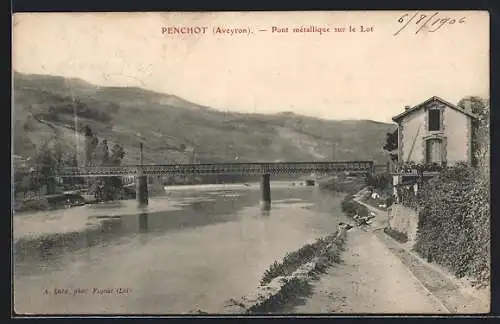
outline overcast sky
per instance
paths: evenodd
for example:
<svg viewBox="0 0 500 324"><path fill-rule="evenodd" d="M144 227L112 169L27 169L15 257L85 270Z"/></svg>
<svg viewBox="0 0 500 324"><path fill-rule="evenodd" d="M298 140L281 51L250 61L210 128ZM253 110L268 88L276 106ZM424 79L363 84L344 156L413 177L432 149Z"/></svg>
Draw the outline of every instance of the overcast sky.
<svg viewBox="0 0 500 324"><path fill-rule="evenodd" d="M19 14L14 17L13 46L13 68L19 72L77 77L99 85L131 85L176 95L197 103L228 111L270 113L288 111L328 119L367 119L386 121L403 110L404 105L415 105L434 95L454 103L466 95L489 96L489 18L486 12L440 12L418 33L416 21L421 13L430 17L436 12L421 12L397 36L393 35L417 12L408 12L401 23L397 21L405 12L387 12L221 13L184 13L180 14L138 13L79 14L75 13ZM206 35L176 35L162 34L162 26L208 26ZM346 27L345 33L293 33L292 27L313 26L322 28ZM250 28L254 34L213 35L213 27ZM428 32L441 24L431 25L436 18L457 18L455 24L446 24L434 32ZM271 33L272 26L289 27L289 33ZM374 28L372 32L359 33L360 25ZM349 24L358 31L349 32Z"/></svg>

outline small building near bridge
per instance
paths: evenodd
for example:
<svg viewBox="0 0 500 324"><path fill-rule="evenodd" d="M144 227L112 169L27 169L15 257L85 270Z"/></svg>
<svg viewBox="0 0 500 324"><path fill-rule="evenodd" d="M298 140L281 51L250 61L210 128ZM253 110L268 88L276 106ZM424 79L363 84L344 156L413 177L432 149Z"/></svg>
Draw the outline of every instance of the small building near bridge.
<svg viewBox="0 0 500 324"><path fill-rule="evenodd" d="M397 124L398 146L398 160L397 165L393 165L392 171L395 190L398 185L414 186L419 176L430 177L436 174L443 166L450 166L459 162L472 163L472 122L475 117L469 108L461 108L436 96L434 96L412 107L406 106L403 112L393 117L392 120Z"/></svg>
<svg viewBox="0 0 500 324"><path fill-rule="evenodd" d="M472 112L452 104L438 97L434 96L423 102L413 107L406 107L402 113L395 116L391 119L398 124L398 161L440 165L443 163L450 165L460 162L465 162L470 163L472 159L471 141L472 139L472 120L474 116Z"/></svg>

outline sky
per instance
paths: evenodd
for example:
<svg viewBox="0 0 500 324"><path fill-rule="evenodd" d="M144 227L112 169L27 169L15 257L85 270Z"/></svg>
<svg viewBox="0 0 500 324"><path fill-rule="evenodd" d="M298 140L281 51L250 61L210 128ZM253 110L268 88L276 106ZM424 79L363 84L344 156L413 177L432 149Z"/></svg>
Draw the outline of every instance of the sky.
<svg viewBox="0 0 500 324"><path fill-rule="evenodd" d="M404 110L405 105L413 106L435 95L453 103L468 95L489 96L489 17L487 12L471 11L435 11L429 12L374 11L368 12L156 13L18 13L13 17L13 69L22 73L45 74L75 77L103 86L137 86L159 92L173 94L193 102L226 111L258 113L274 113L286 111L327 119L368 119L385 122ZM206 27L205 34L172 34L173 27ZM216 34L213 29L246 29L251 33ZM330 32L316 32L318 28L330 28ZM345 27L345 32L335 32L335 27ZM273 26L289 32L273 32ZM303 32L305 28L313 31Z"/></svg>

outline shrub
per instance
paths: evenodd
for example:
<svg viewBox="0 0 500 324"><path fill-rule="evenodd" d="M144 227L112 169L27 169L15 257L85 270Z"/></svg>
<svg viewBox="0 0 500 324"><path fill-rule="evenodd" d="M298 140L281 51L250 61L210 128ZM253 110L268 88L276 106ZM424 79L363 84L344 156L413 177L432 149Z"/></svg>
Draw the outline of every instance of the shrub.
<svg viewBox="0 0 500 324"><path fill-rule="evenodd" d="M416 243L414 249L423 256L428 258L430 253L435 262L451 270L459 277L468 276L474 278L478 282L485 282L489 280L490 236L490 218L489 179L484 178L478 170L464 165L459 165L442 172L439 176L424 184L419 192L418 202L419 212L419 220Z"/></svg>
<svg viewBox="0 0 500 324"><path fill-rule="evenodd" d="M367 216L369 215L369 211L367 207L355 201L354 201L352 196L348 196L343 200L341 204L341 208L342 210L348 217L352 217L357 214L358 215L362 217Z"/></svg>
<svg viewBox="0 0 500 324"><path fill-rule="evenodd" d="M36 199L32 200L27 200L20 203L15 208L17 212L30 211L38 211L47 210L51 208L50 204L48 202L46 199Z"/></svg>
<svg viewBox="0 0 500 324"><path fill-rule="evenodd" d="M331 181L327 183L321 183L320 185L321 189L324 189L342 193L347 193L345 194L351 195L359 191L366 186L366 180L360 177L351 181L347 181L344 179L339 179Z"/></svg>
<svg viewBox="0 0 500 324"><path fill-rule="evenodd" d="M247 309L245 313L250 314L267 314L281 311L284 305L294 304L306 297L312 296L313 288L310 282L304 279L292 278L288 280L281 288L278 293L263 301Z"/></svg>
<svg viewBox="0 0 500 324"><path fill-rule="evenodd" d="M270 282L276 277L289 275L303 264L308 262L318 255L328 244L332 240L336 238L337 232L333 233L335 234L326 237L317 239L314 243L305 245L293 252L286 254L282 262L275 261L265 272L261 280L261 285L264 285Z"/></svg>
<svg viewBox="0 0 500 324"><path fill-rule="evenodd" d="M366 181L367 181L367 185L374 189L381 190L387 189L390 185L392 180L391 175L388 173L382 173L384 174L373 175L375 176L368 175Z"/></svg>
<svg viewBox="0 0 500 324"><path fill-rule="evenodd" d="M408 238L406 234L395 230L390 228L391 227L388 227L384 228L384 233L385 233L390 236L397 241L401 243L405 243L408 242Z"/></svg>

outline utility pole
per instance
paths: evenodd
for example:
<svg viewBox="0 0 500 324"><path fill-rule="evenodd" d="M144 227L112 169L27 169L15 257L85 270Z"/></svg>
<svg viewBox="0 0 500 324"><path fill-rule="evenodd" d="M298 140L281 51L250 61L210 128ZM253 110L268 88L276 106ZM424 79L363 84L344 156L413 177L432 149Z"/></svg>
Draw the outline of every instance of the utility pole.
<svg viewBox="0 0 500 324"><path fill-rule="evenodd" d="M192 152L189 158L189 164L194 164L195 162L195 149L193 148ZM195 176L193 175L189 176L188 177L188 184L194 184L195 182Z"/></svg>
<svg viewBox="0 0 500 324"><path fill-rule="evenodd" d="M76 159L77 167L81 166L80 165L80 158L79 139L78 116L77 105L76 105L72 87L69 80L66 78L64 78L66 84L69 89L71 97L73 104L74 124L75 130L75 137L76 155Z"/></svg>
<svg viewBox="0 0 500 324"><path fill-rule="evenodd" d="M139 160L141 168L140 171L142 172L140 172L141 174L139 175L142 175L143 159L143 143L141 143L143 142L139 143Z"/></svg>
<svg viewBox="0 0 500 324"><path fill-rule="evenodd" d="M189 162L190 164L194 164L195 162L195 155L196 153L194 148L193 148L192 152L189 159L190 159Z"/></svg>
<svg viewBox="0 0 500 324"><path fill-rule="evenodd" d="M335 139L334 138L333 149L333 161L339 160L338 157L338 149L342 142L342 138L340 137Z"/></svg>

